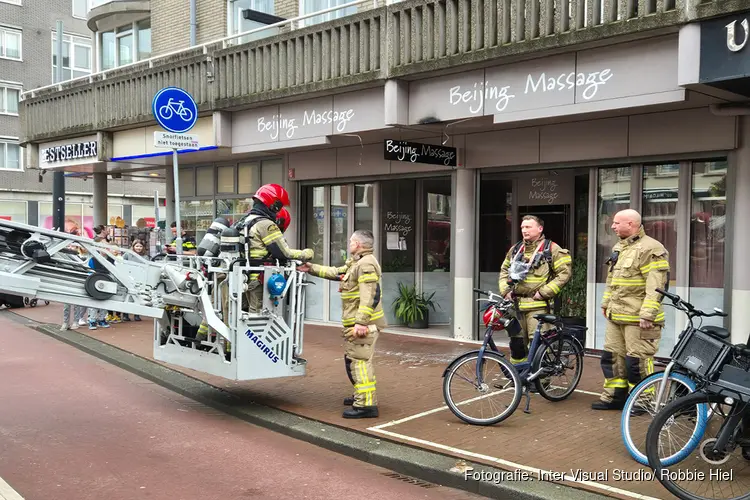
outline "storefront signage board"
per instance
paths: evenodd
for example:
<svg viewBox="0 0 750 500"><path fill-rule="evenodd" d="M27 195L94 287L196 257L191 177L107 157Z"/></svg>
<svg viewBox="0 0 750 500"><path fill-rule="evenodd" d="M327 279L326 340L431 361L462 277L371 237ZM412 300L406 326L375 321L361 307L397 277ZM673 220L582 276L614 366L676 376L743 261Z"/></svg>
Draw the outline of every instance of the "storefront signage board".
<svg viewBox="0 0 750 500"><path fill-rule="evenodd" d="M495 116L495 122L513 121L517 115L534 110L546 110L586 103L599 103L598 110L611 109L608 104L618 99L672 92L681 90L677 83L678 57L678 37L667 36L645 42L636 42L588 50L413 82L409 86L409 124L413 125L490 115ZM506 120L505 115L513 117Z"/></svg>
<svg viewBox="0 0 750 500"><path fill-rule="evenodd" d="M260 108L234 113L232 129L232 144L233 148L259 144L292 142L307 139L380 129L384 128L384 96L383 87L343 94Z"/></svg>
<svg viewBox="0 0 750 500"><path fill-rule="evenodd" d="M49 143L40 144L39 151L39 169L61 168L92 163L99 161L101 149L98 139L96 135L82 137Z"/></svg>
<svg viewBox="0 0 750 500"><path fill-rule="evenodd" d="M384 142L384 159L387 160L455 167L457 166L457 149L452 147L395 140L387 138Z"/></svg>
<svg viewBox="0 0 750 500"><path fill-rule="evenodd" d="M699 83L707 84L750 97L750 11L702 22L700 26L700 56Z"/></svg>

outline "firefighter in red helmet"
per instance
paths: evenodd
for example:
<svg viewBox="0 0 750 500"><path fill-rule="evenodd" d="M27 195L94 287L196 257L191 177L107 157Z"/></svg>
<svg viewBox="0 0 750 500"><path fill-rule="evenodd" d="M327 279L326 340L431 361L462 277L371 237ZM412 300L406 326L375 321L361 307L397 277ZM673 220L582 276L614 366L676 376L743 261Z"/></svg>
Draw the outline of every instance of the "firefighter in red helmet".
<svg viewBox="0 0 750 500"><path fill-rule="evenodd" d="M249 213L239 224L241 228L247 228L247 237L249 250L248 261L262 261L271 258L284 262L290 260L298 260L307 263L313 259L314 253L312 249L299 250L290 248L283 236L283 232L289 225L291 218L289 213L284 207L290 204L288 192L279 184L267 184L260 187L253 196L253 206ZM248 301L248 307L251 312L259 312L262 305L262 299L263 293L260 273L252 273L249 277L247 297Z"/></svg>

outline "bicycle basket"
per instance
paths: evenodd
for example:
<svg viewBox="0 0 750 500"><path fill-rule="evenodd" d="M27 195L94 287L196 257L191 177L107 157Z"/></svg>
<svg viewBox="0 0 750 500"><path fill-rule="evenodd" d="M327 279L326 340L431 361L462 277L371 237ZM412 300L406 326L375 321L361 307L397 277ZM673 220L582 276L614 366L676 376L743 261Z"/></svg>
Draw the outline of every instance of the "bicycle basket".
<svg viewBox="0 0 750 500"><path fill-rule="evenodd" d="M671 357L675 363L688 371L701 377L705 377L709 374L713 373L718 367L722 365L731 351L731 347L717 339L697 329L691 328L683 336L673 350Z"/></svg>

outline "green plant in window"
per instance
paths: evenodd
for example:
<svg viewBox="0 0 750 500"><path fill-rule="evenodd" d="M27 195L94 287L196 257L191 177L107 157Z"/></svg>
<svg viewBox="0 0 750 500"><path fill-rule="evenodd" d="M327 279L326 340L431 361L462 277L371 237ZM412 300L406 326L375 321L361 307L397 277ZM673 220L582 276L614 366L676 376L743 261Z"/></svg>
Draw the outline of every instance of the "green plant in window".
<svg viewBox="0 0 750 500"><path fill-rule="evenodd" d="M435 311L435 302L432 300L436 292L433 292L427 297L424 292L418 293L415 284L407 286L399 281L399 296L393 301L394 312L395 316L408 325L423 320L430 307Z"/></svg>
<svg viewBox="0 0 750 500"><path fill-rule="evenodd" d="M587 267L585 258L575 258L573 262L571 279L562 289L558 296L560 300L560 310L559 315L565 317L570 317L585 318L586 314Z"/></svg>

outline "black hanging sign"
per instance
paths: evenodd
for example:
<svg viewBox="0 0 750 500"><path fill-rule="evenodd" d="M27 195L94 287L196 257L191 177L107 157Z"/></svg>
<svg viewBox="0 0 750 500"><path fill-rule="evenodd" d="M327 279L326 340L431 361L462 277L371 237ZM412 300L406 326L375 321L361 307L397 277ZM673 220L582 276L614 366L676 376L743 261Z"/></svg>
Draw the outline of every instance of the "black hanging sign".
<svg viewBox="0 0 750 500"><path fill-rule="evenodd" d="M457 167L457 152L456 148L388 139L384 141L384 159L392 161L398 161Z"/></svg>

